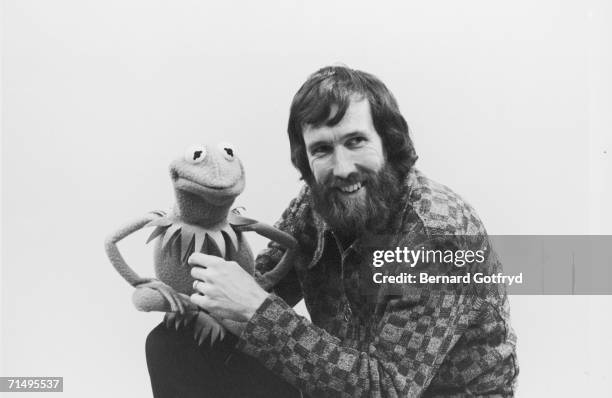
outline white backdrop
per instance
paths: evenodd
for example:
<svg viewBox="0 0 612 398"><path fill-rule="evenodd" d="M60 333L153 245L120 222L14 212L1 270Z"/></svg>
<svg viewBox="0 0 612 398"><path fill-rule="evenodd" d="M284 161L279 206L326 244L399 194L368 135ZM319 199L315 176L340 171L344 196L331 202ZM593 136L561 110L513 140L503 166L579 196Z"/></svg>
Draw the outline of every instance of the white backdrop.
<svg viewBox="0 0 612 398"><path fill-rule="evenodd" d="M459 192L476 208L491 234L568 234L611 233L610 148L612 89L612 8L604 1L439 1L419 2L319 1L221 2L128 0L98 1L18 1L2 2L2 251L1 376L64 376L65 396L151 395L144 355L144 337L162 316L137 312L130 303L131 289L114 271L103 253L103 237L130 218L172 204L172 193L167 171L169 161L191 143L227 141L235 143L247 170L247 188L237 202L247 207L252 216L272 223L299 188L298 174L291 166L285 129L291 98L310 72L335 61L376 74L393 90L412 129L421 171ZM585 391L596 397L610 391L611 297L515 297L511 298L513 323L519 337L519 396L573 396ZM120 246L131 265L143 274L152 274L150 247L144 247L145 233L135 235ZM263 248L263 240L251 236L255 250Z"/></svg>

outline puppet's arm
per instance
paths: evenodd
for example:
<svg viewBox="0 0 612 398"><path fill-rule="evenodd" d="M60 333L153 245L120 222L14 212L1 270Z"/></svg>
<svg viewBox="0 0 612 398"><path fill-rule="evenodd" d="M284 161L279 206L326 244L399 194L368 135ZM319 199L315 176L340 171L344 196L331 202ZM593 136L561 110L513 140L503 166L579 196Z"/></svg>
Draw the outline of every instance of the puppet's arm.
<svg viewBox="0 0 612 398"><path fill-rule="evenodd" d="M189 324L193 322L193 328L194 338L200 345L208 339L211 345L218 340L223 340L226 334L225 328L220 322L191 302L189 297L181 293L178 293L189 305L185 314L181 315L173 311L169 303L158 295L156 296L150 294L150 289L142 289L141 293L138 288L134 293L134 302L140 301L142 307L136 307L142 311L159 311L166 312L164 319L165 323L168 328L175 327L177 331L181 324ZM234 328L241 328L242 324L225 320L226 323L229 322L233 324ZM144 298L139 300L136 295L142 295Z"/></svg>
<svg viewBox="0 0 612 398"><path fill-rule="evenodd" d="M275 267L258 278L258 282L262 288L269 291L273 287L289 272L293 264L298 244L296 239L289 234L268 224L252 219L240 215L235 212L229 214L230 223L241 231L253 231L275 242L288 249Z"/></svg>
<svg viewBox="0 0 612 398"><path fill-rule="evenodd" d="M119 241L142 228L150 222L161 217L163 213L155 212L151 212L128 223L106 238L105 245L106 253L110 261L121 276L131 285L138 289L135 293L133 298L136 306L139 310L148 311L156 309L160 294L170 305L171 311L182 313L186 311L185 306L191 301L182 299L174 289L162 282L154 278L145 278L141 277L126 263L117 246Z"/></svg>
<svg viewBox="0 0 612 398"><path fill-rule="evenodd" d="M259 284L264 290L269 291L288 274L292 267L295 259L296 249L290 249L286 251L281 259L274 268L260 276L257 280Z"/></svg>

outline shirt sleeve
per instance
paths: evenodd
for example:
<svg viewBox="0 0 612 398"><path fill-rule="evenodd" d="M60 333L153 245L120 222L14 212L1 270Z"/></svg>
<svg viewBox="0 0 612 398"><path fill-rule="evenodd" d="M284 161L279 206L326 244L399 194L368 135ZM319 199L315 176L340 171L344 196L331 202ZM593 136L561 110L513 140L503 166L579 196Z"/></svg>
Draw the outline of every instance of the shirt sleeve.
<svg viewBox="0 0 612 398"><path fill-rule="evenodd" d="M429 384L441 362L463 333L478 309L478 299L473 295L433 294L421 291L401 298L389 300L384 314L378 323L378 330L366 343L364 352L344 346L339 339L296 314L292 308L276 295L270 295L247 324L238 342L238 349L256 358L268 368L308 394L318 397L419 397Z"/></svg>

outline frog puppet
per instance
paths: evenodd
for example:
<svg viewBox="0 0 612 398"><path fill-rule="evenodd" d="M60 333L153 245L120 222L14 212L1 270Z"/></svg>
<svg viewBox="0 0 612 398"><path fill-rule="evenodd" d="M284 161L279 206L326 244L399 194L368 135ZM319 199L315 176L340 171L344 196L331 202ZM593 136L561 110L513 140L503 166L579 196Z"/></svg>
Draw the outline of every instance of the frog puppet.
<svg viewBox="0 0 612 398"><path fill-rule="evenodd" d="M166 324L177 328L193 324L194 337L200 345L209 337L211 344L225 336L225 329L218 321L190 301L189 297L193 292L193 280L187 260L192 253L199 252L220 256L229 261L235 261L250 274L254 275L254 258L250 247L242 233L246 231L253 231L289 249L276 267L258 278L259 285L268 290L288 272L291 266L291 257L297 242L292 236L274 227L243 216L236 209L230 210L237 196L245 189L245 174L243 166L231 144L222 143L216 146L202 145L189 148L184 155L172 161L169 170L175 194L175 204L169 212L155 211L146 214L128 223L107 237L105 244L106 253L112 264L122 277L135 288L132 299L137 309L141 311L164 311ZM140 277L124 260L117 246L118 241L145 227L155 227L146 243L156 240L154 252L154 266L156 278Z"/></svg>

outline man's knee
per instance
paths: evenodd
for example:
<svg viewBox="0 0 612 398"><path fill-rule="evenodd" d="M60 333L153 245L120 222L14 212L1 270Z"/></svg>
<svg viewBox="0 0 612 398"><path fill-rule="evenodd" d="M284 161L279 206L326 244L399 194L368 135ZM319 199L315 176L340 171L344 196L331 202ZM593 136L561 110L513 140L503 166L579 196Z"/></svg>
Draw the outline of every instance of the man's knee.
<svg viewBox="0 0 612 398"><path fill-rule="evenodd" d="M162 323L153 329L146 338L145 346L147 365L153 390L154 396L162 398L178 396L185 397L201 397L203 392L207 392L211 396L223 396L214 394L222 393L216 389L220 376L220 365L212 353L213 349L207 343L199 347L194 340L192 332L187 328L176 329L167 327Z"/></svg>
<svg viewBox="0 0 612 398"><path fill-rule="evenodd" d="M229 335L222 341L217 341L213 347L207 342L197 345L189 329L182 328L177 331L173 328L168 328L162 323L152 330L147 337L145 346L148 366L155 397L163 397L176 395L185 397L200 396L204 390L209 396L238 397L248 396L259 397L281 396L286 397L299 397L299 392L266 369L254 359L234 350L236 337Z"/></svg>
<svg viewBox="0 0 612 398"><path fill-rule="evenodd" d="M164 339L164 335L165 333L164 328L159 327L163 325L159 325L153 329L148 335L146 339L145 345L145 349L147 353L158 350L158 349L166 344L167 339Z"/></svg>
<svg viewBox="0 0 612 398"><path fill-rule="evenodd" d="M206 359L206 362L215 361L219 354L217 344L213 349L207 342L200 345L197 344L190 328L184 327L177 329L166 327L164 323L161 323L150 332L146 339L145 346L147 361L170 363L181 364L199 362Z"/></svg>
<svg viewBox="0 0 612 398"><path fill-rule="evenodd" d="M176 336L173 336L172 331L161 324L160 324L151 331L146 338L145 347L147 361L151 366L151 361L156 362L163 359L167 360L172 358L178 347Z"/></svg>

